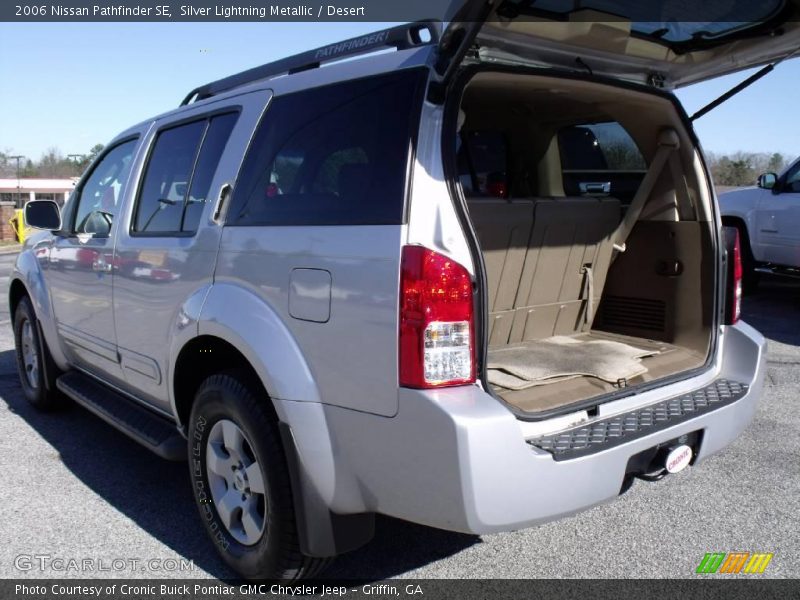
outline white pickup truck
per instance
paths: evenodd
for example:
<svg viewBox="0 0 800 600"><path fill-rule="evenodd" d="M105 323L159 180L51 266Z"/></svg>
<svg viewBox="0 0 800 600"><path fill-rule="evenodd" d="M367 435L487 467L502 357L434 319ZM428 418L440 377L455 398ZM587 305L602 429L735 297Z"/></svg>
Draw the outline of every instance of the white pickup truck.
<svg viewBox="0 0 800 600"><path fill-rule="evenodd" d="M759 176L757 186L723 193L719 198L723 224L737 227L740 233L745 291L753 291L762 272L800 278L800 158L781 173L766 173Z"/></svg>

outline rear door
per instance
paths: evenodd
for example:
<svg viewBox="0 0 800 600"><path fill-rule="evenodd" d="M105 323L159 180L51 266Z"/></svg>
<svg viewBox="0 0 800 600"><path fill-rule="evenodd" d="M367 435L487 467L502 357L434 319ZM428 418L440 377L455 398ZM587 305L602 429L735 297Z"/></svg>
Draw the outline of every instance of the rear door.
<svg viewBox="0 0 800 600"><path fill-rule="evenodd" d="M271 95L270 91L260 91L221 101L206 103L158 120L148 138L146 153L129 209L122 220L118 235L114 260L114 311L121 368L127 388L157 408L169 410L169 397L166 376L172 337L179 326L184 304L211 282L222 228L212 218L224 189L234 181L250 136Z"/></svg>
<svg viewBox="0 0 800 600"><path fill-rule="evenodd" d="M800 0L780 0L713 2L679 2L664 0L506 0L497 3L486 0L464 0L451 3L448 18L452 20L441 39L436 69L441 77L448 78L469 53L469 60L528 64L534 66L556 67L670 88L676 88L710 78L779 60L797 51L800 46Z"/></svg>

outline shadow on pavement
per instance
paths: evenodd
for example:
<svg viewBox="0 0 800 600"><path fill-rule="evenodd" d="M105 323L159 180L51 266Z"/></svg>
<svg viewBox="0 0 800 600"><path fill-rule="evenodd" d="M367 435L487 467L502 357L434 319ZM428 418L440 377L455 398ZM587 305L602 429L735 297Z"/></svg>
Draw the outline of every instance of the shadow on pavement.
<svg viewBox="0 0 800 600"><path fill-rule="evenodd" d="M743 304L742 319L760 331L764 336L773 341L796 346L800 345L800 281L780 278L766 275L762 278L756 291L744 297Z"/></svg>
<svg viewBox="0 0 800 600"><path fill-rule="evenodd" d="M86 486L156 539L213 576L222 579L232 579L236 576L220 559L206 534L195 507L190 488L186 463L175 463L162 460L79 406L72 405L56 413L46 414L33 409L26 401L19 388L13 350L0 352L0 395L11 411L22 418L49 444L58 452L64 465ZM443 531L380 516L377 521L375 539L367 546L338 558L323 576L334 579L378 580L400 574L454 554L480 541L479 537Z"/></svg>

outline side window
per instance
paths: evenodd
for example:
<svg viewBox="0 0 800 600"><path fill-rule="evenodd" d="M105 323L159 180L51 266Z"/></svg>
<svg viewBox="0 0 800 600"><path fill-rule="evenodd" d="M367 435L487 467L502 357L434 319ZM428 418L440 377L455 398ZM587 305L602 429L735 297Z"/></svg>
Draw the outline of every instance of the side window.
<svg viewBox="0 0 800 600"><path fill-rule="evenodd" d="M573 170L582 171L596 170L625 171L646 170L647 166L641 153L632 138L618 122L602 123L567 127L559 131L559 146L561 155L562 167L565 171Z"/></svg>
<svg viewBox="0 0 800 600"><path fill-rule="evenodd" d="M360 168L368 168L369 158L364 148L358 146L335 151L327 156L323 161L312 184L313 193L327 193L347 195L348 191L344 189L348 180L348 171L356 171Z"/></svg>
<svg viewBox="0 0 800 600"><path fill-rule="evenodd" d="M194 170L194 174L189 191L184 210L183 219L180 230L184 232L193 232L197 230L205 206L209 200L208 196L217 167L233 128L238 118L238 113L228 113L211 118Z"/></svg>
<svg viewBox="0 0 800 600"><path fill-rule="evenodd" d="M275 98L261 122L245 158L232 200L228 225L324 225L347 224L393 224L402 223L409 151L421 104L417 91L423 73L419 71L411 71L328 86Z"/></svg>
<svg viewBox="0 0 800 600"><path fill-rule="evenodd" d="M207 123L204 119L162 131L158 134L153 151L149 159L141 188L135 214L133 231L140 233L159 233L180 231L180 225L192 171L201 139Z"/></svg>
<svg viewBox="0 0 800 600"><path fill-rule="evenodd" d="M788 173L786 178L786 182L784 187L784 191L789 192L800 192L800 162L799 162L791 168Z"/></svg>
<svg viewBox="0 0 800 600"><path fill-rule="evenodd" d="M507 141L503 133L494 131L473 131L463 132L459 139L457 155L458 160L460 181L467 196L487 196L504 198L508 196L507 177L508 150Z"/></svg>
<svg viewBox="0 0 800 600"><path fill-rule="evenodd" d="M74 222L74 232L81 234L92 234L97 237L106 237L110 233L111 227L119 209L121 189L128 175L137 141L134 139L120 144L108 151L93 170L81 187Z"/></svg>
<svg viewBox="0 0 800 600"><path fill-rule="evenodd" d="M237 117L234 112L209 119L204 119L164 130L158 134L144 174L134 217L133 232L141 234L160 234L196 231L220 157Z"/></svg>

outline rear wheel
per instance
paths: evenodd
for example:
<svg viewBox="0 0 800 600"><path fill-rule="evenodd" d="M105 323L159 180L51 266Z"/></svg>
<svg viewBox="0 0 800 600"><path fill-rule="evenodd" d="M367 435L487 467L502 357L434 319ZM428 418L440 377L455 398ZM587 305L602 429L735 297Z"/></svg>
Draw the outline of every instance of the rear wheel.
<svg viewBox="0 0 800 600"><path fill-rule="evenodd" d="M260 387L250 382L243 373L213 375L202 384L196 395L190 419L189 436L189 462L195 500L208 533L225 562L246 579L297 579L315 575L328 564L330 560L306 557L300 551L290 482L276 420Z"/></svg>
<svg viewBox="0 0 800 600"><path fill-rule="evenodd" d="M14 313L14 331L17 366L23 394L29 402L38 409L47 411L60 407L63 403L63 396L55 389L55 366L52 362L45 342L41 337L35 313L29 298L24 296L19 302Z"/></svg>

